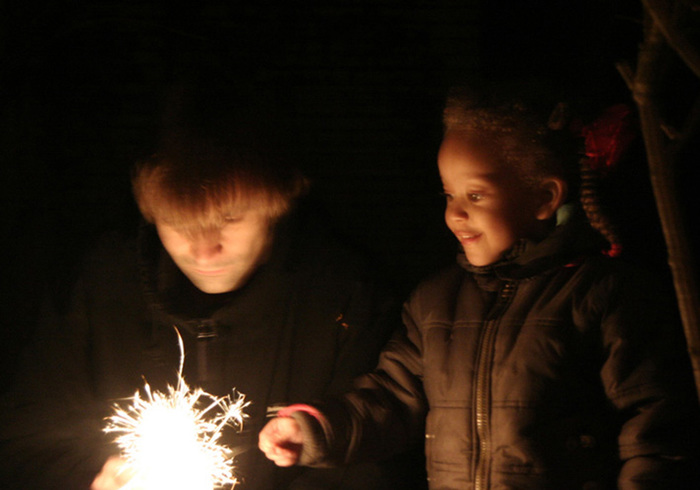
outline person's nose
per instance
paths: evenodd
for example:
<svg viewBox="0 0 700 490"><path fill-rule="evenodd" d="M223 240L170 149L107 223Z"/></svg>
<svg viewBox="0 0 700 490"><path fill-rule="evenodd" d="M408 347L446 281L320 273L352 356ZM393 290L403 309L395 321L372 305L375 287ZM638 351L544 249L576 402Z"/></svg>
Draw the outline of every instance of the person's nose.
<svg viewBox="0 0 700 490"><path fill-rule="evenodd" d="M208 262L215 259L222 252L222 246L219 233L210 232L193 237L190 243L190 247L192 256L197 262Z"/></svg>
<svg viewBox="0 0 700 490"><path fill-rule="evenodd" d="M463 206L458 203L453 201L447 204L445 211L445 220L448 222L458 222L466 220L470 217L465 206Z"/></svg>

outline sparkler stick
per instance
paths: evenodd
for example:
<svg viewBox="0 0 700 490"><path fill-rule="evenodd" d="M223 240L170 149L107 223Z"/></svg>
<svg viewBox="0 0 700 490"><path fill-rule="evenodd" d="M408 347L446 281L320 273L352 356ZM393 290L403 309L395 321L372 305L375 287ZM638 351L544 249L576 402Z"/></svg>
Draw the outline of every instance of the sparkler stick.
<svg viewBox="0 0 700 490"><path fill-rule="evenodd" d="M240 430L247 415L242 410L249 405L244 396L234 390L231 396L221 397L214 396L201 389L191 389L183 379L184 355L184 346L181 335L176 329L181 354L176 388L168 385L166 394L152 389L146 381L143 398L138 390L133 396L131 405L125 407L115 404L114 413L108 420L104 432L121 434L114 438L123 456L135 472L135 477L123 488L145 490L163 489L174 490L210 490L227 486L234 487L237 483L230 449L218 442L225 427L230 425Z"/></svg>

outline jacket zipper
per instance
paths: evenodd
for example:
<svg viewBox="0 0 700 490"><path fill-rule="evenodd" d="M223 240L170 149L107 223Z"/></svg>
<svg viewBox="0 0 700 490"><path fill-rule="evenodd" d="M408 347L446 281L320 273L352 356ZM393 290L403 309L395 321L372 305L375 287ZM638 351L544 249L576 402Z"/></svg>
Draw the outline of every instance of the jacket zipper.
<svg viewBox="0 0 700 490"><path fill-rule="evenodd" d="M205 385L209 380L210 372L209 374L208 348L211 340L217 337L216 327L214 323L205 321L196 326L197 337L198 383L201 385Z"/></svg>
<svg viewBox="0 0 700 490"><path fill-rule="evenodd" d="M491 441L490 430L490 419L492 364L496 334L502 313L510 303L515 291L515 282L506 282L501 289L497 301L488 315L484 330L480 338L476 370L475 395L475 417L474 421L478 443L476 449L477 453L476 457L475 480L474 490L486 490L489 484Z"/></svg>

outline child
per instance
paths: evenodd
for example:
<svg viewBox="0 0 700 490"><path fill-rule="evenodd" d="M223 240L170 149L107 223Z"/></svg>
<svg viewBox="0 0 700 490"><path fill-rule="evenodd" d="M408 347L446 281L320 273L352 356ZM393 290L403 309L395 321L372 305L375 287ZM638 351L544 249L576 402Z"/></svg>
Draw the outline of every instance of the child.
<svg viewBox="0 0 700 490"><path fill-rule="evenodd" d="M614 256L621 251L614 232L602 216L592 187L595 164L616 158L628 137L621 126L613 126L612 139L598 138L599 125L587 128L587 156L582 158L583 179L578 179L577 139L567 136L559 109L543 124L522 103L481 102L459 93L448 101L444 116L445 134L437 159L446 198L445 222L463 247L457 263L420 284L403 307L404 328L387 344L375 371L356 380L355 390L339 398L285 408L259 434L259 447L278 465L324 466L380 457L424 439L430 489L507 489L698 488L686 471L698 412L683 345L672 303L664 304L658 286ZM601 234L613 241L604 248ZM584 205L574 204L579 193Z"/></svg>

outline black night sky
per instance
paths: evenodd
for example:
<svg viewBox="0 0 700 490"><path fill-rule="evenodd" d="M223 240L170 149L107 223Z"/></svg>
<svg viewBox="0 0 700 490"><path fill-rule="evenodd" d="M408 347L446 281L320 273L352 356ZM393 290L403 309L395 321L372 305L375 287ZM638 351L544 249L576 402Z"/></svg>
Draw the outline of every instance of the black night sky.
<svg viewBox="0 0 700 490"><path fill-rule="evenodd" d="M12 353L29 332L42 285L66 276L90 240L109 228L132 228L137 220L128 185L128 170L135 160L153 149L164 91L181 70L199 66L245 82L268 92L278 107L299 122L296 155L316 184L315 195L339 230L382 262L403 295L424 275L453 258L453 245L442 222L442 204L434 161L440 137L440 110L448 86L480 78L549 76L567 91L575 91L602 107L613 102L630 102L629 93L614 66L618 60L635 61L641 36L641 6L638 1L382 0L307 2L185 2L104 0L30 1L1 3L0 98L3 191L3 305L2 344ZM643 164L625 179L643 214L646 234L657 229ZM658 253L660 236L642 245Z"/></svg>

